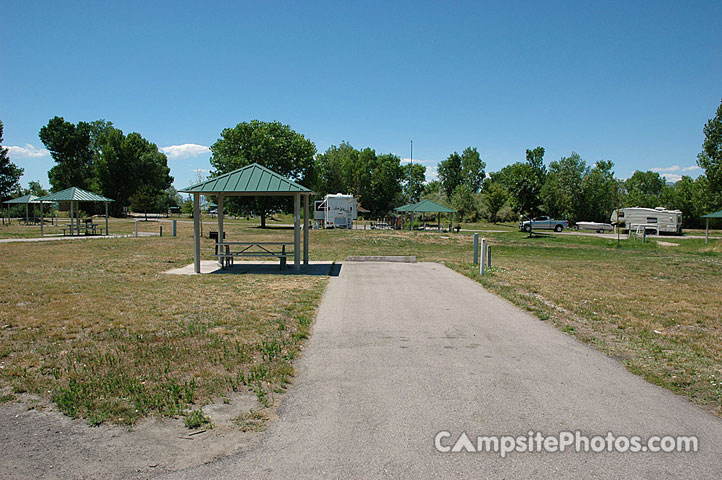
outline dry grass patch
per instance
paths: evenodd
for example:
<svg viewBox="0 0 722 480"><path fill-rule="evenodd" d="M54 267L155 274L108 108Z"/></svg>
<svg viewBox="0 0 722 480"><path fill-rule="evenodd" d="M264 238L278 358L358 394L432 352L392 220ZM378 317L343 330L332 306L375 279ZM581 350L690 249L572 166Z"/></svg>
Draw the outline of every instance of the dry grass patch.
<svg viewBox="0 0 722 480"><path fill-rule="evenodd" d="M94 425L106 420L129 424L146 415L175 416L235 390L246 389L254 391L263 405L271 404L275 393L283 390L293 373L292 362L307 334L327 279L320 277L270 276L172 276L159 273L189 262L190 239L144 238L0 245L0 273L6 281L0 314L0 387L11 386L13 393L30 392L53 400L65 414L86 418Z"/></svg>

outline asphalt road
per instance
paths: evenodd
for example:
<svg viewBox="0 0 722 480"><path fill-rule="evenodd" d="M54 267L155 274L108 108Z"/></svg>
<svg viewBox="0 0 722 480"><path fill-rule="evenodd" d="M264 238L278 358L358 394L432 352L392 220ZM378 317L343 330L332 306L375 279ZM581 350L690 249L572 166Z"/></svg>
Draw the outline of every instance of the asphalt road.
<svg viewBox="0 0 722 480"><path fill-rule="evenodd" d="M271 424L259 447L193 470L177 472L165 478L179 479L314 478L551 478L722 478L722 420L683 399L627 372L617 361L610 359L482 289L478 284L436 263L344 263L340 276L332 278L323 300L312 337L299 363L296 383L283 398L278 420ZM477 435L527 435L530 431L548 434L578 430L587 437L612 433L619 435L697 435L699 453L510 453L505 459L494 453L440 453L433 446L436 432L447 431L451 434L441 442L448 447L464 432L475 441Z"/></svg>

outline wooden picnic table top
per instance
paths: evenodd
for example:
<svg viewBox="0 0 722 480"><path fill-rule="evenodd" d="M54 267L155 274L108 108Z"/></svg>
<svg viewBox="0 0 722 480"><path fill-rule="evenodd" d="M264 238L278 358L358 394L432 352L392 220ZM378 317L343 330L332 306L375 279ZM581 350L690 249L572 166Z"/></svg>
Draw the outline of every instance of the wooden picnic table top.
<svg viewBox="0 0 722 480"><path fill-rule="evenodd" d="M222 241L218 241L217 244L221 245L293 245L295 242L236 242Z"/></svg>

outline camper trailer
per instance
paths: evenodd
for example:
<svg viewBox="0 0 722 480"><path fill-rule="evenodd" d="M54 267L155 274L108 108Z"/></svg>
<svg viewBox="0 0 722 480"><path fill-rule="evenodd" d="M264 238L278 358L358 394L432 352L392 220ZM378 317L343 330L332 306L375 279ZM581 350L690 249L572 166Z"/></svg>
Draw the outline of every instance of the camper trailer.
<svg viewBox="0 0 722 480"><path fill-rule="evenodd" d="M662 207L652 208L631 207L618 210L620 215L617 215L617 210L614 210L611 217L611 223L618 223L624 232L634 233L643 230L647 232L678 234L682 234L682 212L678 210L667 210Z"/></svg>
<svg viewBox="0 0 722 480"><path fill-rule="evenodd" d="M314 220L316 220L321 228L345 228L349 229L353 228L353 220L357 219L357 207L355 198L351 195L338 194L328 195L322 200L314 202Z"/></svg>

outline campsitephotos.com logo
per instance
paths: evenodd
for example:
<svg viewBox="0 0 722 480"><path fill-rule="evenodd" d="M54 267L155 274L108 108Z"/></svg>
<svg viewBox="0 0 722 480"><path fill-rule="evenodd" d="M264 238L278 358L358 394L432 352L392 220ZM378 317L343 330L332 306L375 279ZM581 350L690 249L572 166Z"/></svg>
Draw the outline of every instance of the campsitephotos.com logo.
<svg viewBox="0 0 722 480"><path fill-rule="evenodd" d="M699 442L696 436L653 435L645 438L635 435L617 435L608 431L606 435L586 435L578 431L563 431L553 435L545 435L540 432L530 431L523 435L487 435L472 437L463 432L456 436L448 431L439 431L434 438L434 446L437 451L443 453L494 453L504 458L511 453L553 453L569 451L577 453L601 453L606 452L629 453L679 453L698 452Z"/></svg>

